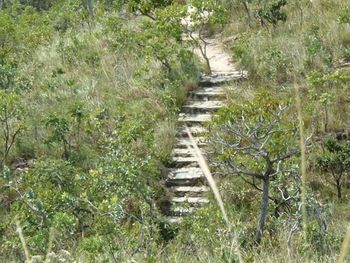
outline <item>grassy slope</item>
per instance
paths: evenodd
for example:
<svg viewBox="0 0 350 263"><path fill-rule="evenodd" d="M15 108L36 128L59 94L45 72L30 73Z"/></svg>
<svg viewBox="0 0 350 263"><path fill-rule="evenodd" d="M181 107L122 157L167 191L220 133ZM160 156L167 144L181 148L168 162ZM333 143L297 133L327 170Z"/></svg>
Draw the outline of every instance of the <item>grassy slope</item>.
<svg viewBox="0 0 350 263"><path fill-rule="evenodd" d="M166 159L172 144L174 120L164 104L163 93L158 85L162 76L157 76L157 65L152 66L151 72L141 74L142 78L135 78L133 75L145 61L141 58L130 59L130 54L116 54L98 30L92 33L88 31L73 32L82 46L69 44L74 37L67 35L63 39L55 38L48 46L38 49L31 62L24 64L22 75L33 75L33 88L23 99L23 104L27 107L30 125L28 131L23 136L15 154L32 156L58 158L61 154L61 149L56 147L57 152L47 148L43 142L47 135L42 122L50 113L67 114L66 110L78 101L82 102L92 123L104 108L108 108L108 120L103 132L112 133L115 128L114 116L123 115L126 119L125 134L129 132L130 128L145 125L152 130L150 142L147 133L142 133L142 140L133 140L130 146L136 148L140 152L148 151L148 144L154 145L157 152L162 145L160 159ZM346 54L344 47L348 44L349 25L339 25L337 19L343 8L344 1L338 0L327 1L305 1L306 6L303 10L303 20L301 24L301 10L292 4L287 6L288 20L274 29L270 27L265 29L257 25L249 30L240 8L233 15L232 23L225 29L227 36L238 35L238 39L227 46L231 48L233 57L241 59L241 67L248 70L251 76L250 80L239 87L239 94L233 93L229 100L236 104L241 96L249 98L258 90L267 88L285 97L294 97L293 83L298 83L302 88L303 95L308 95L308 85L306 75L313 70L326 71L337 65ZM161 246L153 247L151 255L146 255L141 252L132 255L127 247L120 254L127 261L132 257L140 261L159 262L227 262L228 254L241 255L246 262L294 262L296 258L289 258L286 237L290 232L274 222L267 228L272 238L263 244L260 252L247 246L255 227L257 204L254 199L255 191L247 188L239 181L233 179L221 181L221 188L227 210L235 232L240 236L241 248L232 247L232 237L226 235L227 230L214 203L201 211L192 219L184 222L177 239L173 241L165 248ZM335 262L339 251L339 245L345 233L346 224L350 221L349 188L345 194L344 203L339 203L334 197L334 188L325 180L323 175L314 171L309 173L309 180L319 182L318 191L323 202L329 204L331 215L329 229L332 246L328 247L325 255L304 244L301 237L296 238L293 245L299 262ZM330 131L350 126L347 118L343 118L347 115L337 113L350 110L338 101L348 95L348 90L339 87L336 92L337 96L330 108L331 116ZM98 147L98 134L90 133L84 136L85 154L78 156L78 164L85 169L93 168L93 163L85 160L93 160L102 153ZM313 129L323 135L324 119L319 102L313 102L310 106L305 100L305 113L309 132ZM306 44L313 28L318 28L318 34L323 47L310 61ZM59 42L63 42L68 55L65 59L58 51ZM265 51L272 48L283 53L281 57L272 57ZM332 62L328 62L329 51L332 55ZM177 93L177 89L171 88L167 91ZM52 77L53 72L64 72ZM178 93L180 98L184 95L180 89ZM67 83L73 79L73 84Z"/></svg>
<svg viewBox="0 0 350 263"><path fill-rule="evenodd" d="M196 79L196 70L193 64L175 65L174 76L168 75L160 69L160 64L151 56L146 57L142 50L129 50L133 43L127 43L127 48L118 48L118 43L112 29L116 24L109 24L108 18L118 17L118 14L109 13L97 20L93 27L82 22L63 32L51 31L45 45L41 45L39 40L25 58L18 53L20 61L17 70L15 91L19 96L18 103L22 106L25 129L21 133L11 153L9 163L12 169L20 162L34 159L40 165L48 166L65 158L80 176L90 176L94 169L99 170L102 164L101 160L108 155L108 148L112 140L117 138L131 157L125 168L134 165L141 167L142 163L129 163L140 158L149 158L156 167L151 173L157 184L152 193L162 190L159 184L163 163L168 160L175 139L174 128L178 106L186 95L185 80ZM2 235L0 239L1 256L7 260L19 258L21 250L14 227L14 217L24 222L34 215L13 191L7 189L7 180L1 180L1 220L0 227ZM44 200L47 193L45 184L50 181L52 170L45 179L30 181L36 169L29 169L29 173L14 176L15 186L23 193L27 193L33 186L36 195ZM64 157L62 142L57 140L48 142L55 133L55 128L47 124L54 116L68 123L68 132L64 132L69 145L69 157ZM24 234L29 244L31 253L45 254L36 242L40 240L47 244L48 230L45 226L42 231L25 229ZM56 248L69 248L75 251L81 240L62 230L63 238L67 240L58 244L60 237L55 236ZM133 242L134 235L130 233L130 245L125 251L131 251L139 245ZM137 30L137 24L131 19L125 26ZM52 196L43 203L49 207L51 202L60 202ZM138 224L134 228L124 230L139 233ZM29 19L35 19L36 13L31 9ZM48 19L48 30L53 30L50 23L56 22ZM41 24L32 26L39 31L43 29ZM89 178L89 182L93 183L93 178ZM20 86L24 82L25 89ZM134 186L134 192L139 190ZM111 163L119 160L110 160ZM147 174L141 174L146 178ZM114 193L106 193L107 196ZM92 232L99 230L91 229Z"/></svg>

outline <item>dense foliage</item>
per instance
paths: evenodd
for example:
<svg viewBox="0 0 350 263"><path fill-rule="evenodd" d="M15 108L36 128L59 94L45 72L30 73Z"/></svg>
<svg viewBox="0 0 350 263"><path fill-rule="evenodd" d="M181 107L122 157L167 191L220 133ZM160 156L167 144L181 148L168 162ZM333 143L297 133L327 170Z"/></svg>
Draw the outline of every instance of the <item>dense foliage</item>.
<svg viewBox="0 0 350 263"><path fill-rule="evenodd" d="M20 223L31 253L44 255L47 250L57 251L65 249L78 255L106 258L126 247L131 251L148 249L147 239L157 239L159 219L156 202L163 195L160 183L163 164L167 162L174 139L173 123L179 106L186 93L185 82L197 78L192 55L180 40L179 23L170 24L164 23L170 11L162 10L163 6L154 6L159 18L156 22L123 13L123 3L97 2L94 8L94 18L88 17L86 2L76 1L23 1L4 1L1 11L0 60L1 77L0 118L4 133L1 142L1 225L1 254L14 259L20 256L23 251L16 231L16 220ZM133 232L141 236L139 241L134 239ZM116 246L117 238L121 243Z"/></svg>

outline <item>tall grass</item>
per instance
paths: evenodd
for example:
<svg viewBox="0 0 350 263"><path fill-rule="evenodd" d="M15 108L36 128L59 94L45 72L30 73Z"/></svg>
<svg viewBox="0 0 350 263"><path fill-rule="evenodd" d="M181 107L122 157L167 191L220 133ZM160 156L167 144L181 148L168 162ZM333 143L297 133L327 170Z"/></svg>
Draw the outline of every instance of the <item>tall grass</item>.
<svg viewBox="0 0 350 263"><path fill-rule="evenodd" d="M301 191L302 206L303 224L303 228L305 237L306 237L307 231L307 211L306 206L307 196L306 198L307 192L307 183L306 162L306 148L305 143L304 124L302 110L300 95L300 91L299 87L296 83L295 86L295 92L296 104L298 116L298 121L300 136L300 140L301 162L301 170L300 168L302 182Z"/></svg>
<svg viewBox="0 0 350 263"><path fill-rule="evenodd" d="M210 187L214 194L215 199L223 215L223 217L227 225L228 231L230 234L232 230L231 224L228 218L227 213L225 209L224 203L219 190L215 181L210 171L210 169L203 155L197 145L188 127L186 125L186 131L190 139L191 143L191 144L200 167L207 180ZM232 244L231 242L230 253L230 259L234 250L239 260L239 262L243 262L240 251L237 239L235 233L233 233Z"/></svg>
<svg viewBox="0 0 350 263"><path fill-rule="evenodd" d="M49 237L48 246L47 250L46 255L49 255L51 253L54 239L54 231L55 231L53 227L51 227ZM45 261L44 263L49 263L50 261L48 256L46 256Z"/></svg>
<svg viewBox="0 0 350 263"><path fill-rule="evenodd" d="M200 167L208 182L210 187L212 190L214 194L214 196L218 204L223 215L223 217L228 227L229 228L230 228L230 224L224 205L223 201L218 188L214 179L211 173L208 165L205 160L192 135L188 127L186 125L186 131L189 137L193 147L195 155L197 158Z"/></svg>
<svg viewBox="0 0 350 263"><path fill-rule="evenodd" d="M346 256L348 255L350 246L350 224L349 224L346 235L344 239L340 253L339 260L338 258L338 263L342 263L345 262Z"/></svg>
<svg viewBox="0 0 350 263"><path fill-rule="evenodd" d="M25 256L27 262L31 262L30 261L31 256L28 248L23 234L21 225L20 225L19 221L16 221L17 232L20 238L23 249Z"/></svg>

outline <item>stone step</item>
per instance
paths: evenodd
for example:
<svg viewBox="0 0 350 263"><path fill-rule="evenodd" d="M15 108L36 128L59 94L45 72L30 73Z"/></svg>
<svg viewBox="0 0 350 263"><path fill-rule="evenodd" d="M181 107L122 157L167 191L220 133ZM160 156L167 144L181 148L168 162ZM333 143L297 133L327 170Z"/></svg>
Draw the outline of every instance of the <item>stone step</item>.
<svg viewBox="0 0 350 263"><path fill-rule="evenodd" d="M170 200L172 203L187 204L191 205L192 206L202 206L200 205L208 204L209 202L208 198L204 197L189 197L183 196L185 197L174 197Z"/></svg>
<svg viewBox="0 0 350 263"><path fill-rule="evenodd" d="M176 146L178 148L188 148L188 146L192 146L192 143L189 138L179 138L181 139L177 139ZM196 143L198 147L205 147L207 145L206 138L204 137L195 137L194 140Z"/></svg>
<svg viewBox="0 0 350 263"><path fill-rule="evenodd" d="M223 102L221 101L213 100L211 101L188 101L182 108L184 113L192 113L190 114L197 113L211 113L216 111L222 107L223 106Z"/></svg>
<svg viewBox="0 0 350 263"><path fill-rule="evenodd" d="M199 84L202 87L209 87L217 85L221 85L226 84L233 81L237 81L238 80L247 78L247 72L245 71L235 71L233 72L215 72L215 74L208 76L206 75L202 76L201 80Z"/></svg>
<svg viewBox="0 0 350 263"><path fill-rule="evenodd" d="M193 100L197 101L201 101L203 102L205 101L209 101L223 99L226 97L224 89L221 87L206 87L204 88L198 89L191 92L190 96Z"/></svg>
<svg viewBox="0 0 350 263"><path fill-rule="evenodd" d="M185 216L191 214L195 211L195 208L193 207L174 207L170 210L170 214L174 216Z"/></svg>
<svg viewBox="0 0 350 263"><path fill-rule="evenodd" d="M173 149L172 153L173 159L174 160L180 158L195 158L197 157L196 153L192 147L187 147L185 148L177 148ZM202 151L201 150L201 154L205 156L206 153Z"/></svg>
<svg viewBox="0 0 350 263"><path fill-rule="evenodd" d="M166 217L165 220L167 222L170 224L178 224L182 222L183 221L183 217L177 216L168 216L170 217Z"/></svg>
<svg viewBox="0 0 350 263"><path fill-rule="evenodd" d="M198 160L197 158L193 156L187 157L182 157L174 156L176 157L172 157L172 166L175 167L183 167L189 165L194 166L198 166Z"/></svg>
<svg viewBox="0 0 350 263"><path fill-rule="evenodd" d="M201 178L197 179L193 179L181 180L170 179L166 179L165 184L168 187L185 186L197 186L199 184L204 184L203 179Z"/></svg>
<svg viewBox="0 0 350 263"><path fill-rule="evenodd" d="M219 76L225 76L227 77L234 76L238 77L237 76L244 78L247 78L247 71L216 71L214 70L211 76L216 77ZM202 75L202 79L210 77L210 76L206 75Z"/></svg>
<svg viewBox="0 0 350 263"><path fill-rule="evenodd" d="M196 186L196 185L205 183L205 177L201 169L197 167L185 167L181 168L177 168L171 169L166 180L165 181L166 186L170 187L175 186Z"/></svg>
<svg viewBox="0 0 350 263"><path fill-rule="evenodd" d="M204 123L210 121L211 117L211 114L186 114L182 113L179 115L178 122L192 123L193 124Z"/></svg>
<svg viewBox="0 0 350 263"><path fill-rule="evenodd" d="M204 178L204 175L201 169L200 168L192 167L188 168L187 167L183 168L180 168L170 169L168 176L168 179L177 180L184 180L199 179Z"/></svg>
<svg viewBox="0 0 350 263"><path fill-rule="evenodd" d="M204 134L208 131L205 127L195 124L194 126L190 126L188 127L193 137L197 137ZM178 135L184 137L188 137L187 131L185 127L180 127L178 130Z"/></svg>
<svg viewBox="0 0 350 263"><path fill-rule="evenodd" d="M171 189L175 196L180 197L186 196L191 197L195 197L202 196L208 192L209 190L210 189L206 186L174 186L176 187L171 187Z"/></svg>
<svg viewBox="0 0 350 263"><path fill-rule="evenodd" d="M194 153L193 149L185 148L174 148L172 152L172 156L181 157L195 157L195 153Z"/></svg>

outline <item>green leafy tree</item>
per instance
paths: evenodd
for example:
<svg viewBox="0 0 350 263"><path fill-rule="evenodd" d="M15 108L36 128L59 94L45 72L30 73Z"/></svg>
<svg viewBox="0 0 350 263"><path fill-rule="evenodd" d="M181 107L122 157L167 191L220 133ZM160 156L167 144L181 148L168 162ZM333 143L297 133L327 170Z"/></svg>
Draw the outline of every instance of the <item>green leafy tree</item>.
<svg viewBox="0 0 350 263"><path fill-rule="evenodd" d="M16 68L15 66L5 62L3 63L0 62L0 90L6 90L13 89L15 85Z"/></svg>
<svg viewBox="0 0 350 263"><path fill-rule="evenodd" d="M152 8L153 19L144 18L133 28L125 26L125 22L122 18L111 16L107 21L108 28L111 28L110 32L113 32L113 45L119 50L128 51L138 59L142 58L146 60L147 64L144 71L149 71L149 64L155 61L160 63L162 71L166 74L165 78L169 77L169 73L173 73L183 64L188 63L192 56L182 38L183 30L181 23L181 19L185 16L186 10L184 6L175 3L171 5L154 5ZM128 2L129 6L132 3Z"/></svg>
<svg viewBox="0 0 350 263"><path fill-rule="evenodd" d="M48 132L47 138L45 142L49 147L51 147L57 144L62 146L63 152L63 157L67 160L71 158L73 153L79 153L81 149L81 144L87 141L83 141L85 137L83 136L88 132L87 121L89 116L84 107L82 103L75 102L69 109L64 117L56 113L51 114L43 121L46 127Z"/></svg>
<svg viewBox="0 0 350 263"><path fill-rule="evenodd" d="M39 11L47 10L58 0L19 0L19 2L23 5L27 6L31 6L35 8Z"/></svg>
<svg viewBox="0 0 350 263"><path fill-rule="evenodd" d="M259 23L263 26L267 25L267 23L274 25L272 26L277 26L278 22L285 22L287 18L287 13L283 9L287 4L287 0L270 0L266 1L254 0L240 0L243 7L244 13L246 14L249 26L252 26L254 19L255 18L261 22Z"/></svg>
<svg viewBox="0 0 350 263"><path fill-rule="evenodd" d="M21 5L18 1L14 1L12 5L0 11L0 66L5 64L15 66L20 62L24 61L29 58L33 51L40 45L47 43L53 32L48 15L43 15L31 6L27 6Z"/></svg>
<svg viewBox="0 0 350 263"><path fill-rule="evenodd" d="M160 61L165 69L169 72L171 71L175 61L187 59L189 53L184 51L187 42L189 48L191 46L199 49L206 62L209 73L211 72L210 64L207 55L207 42L204 36L208 25L223 25L226 20L226 13L224 7L214 0L202 1L191 1L190 6L184 5L175 1L140 1L129 1L125 2L127 10L137 15L142 15L151 19L144 20L139 31L135 34L137 43L144 50L146 54L150 55Z"/></svg>
<svg viewBox="0 0 350 263"><path fill-rule="evenodd" d="M195 0L190 2L191 4L184 15L186 15L181 21L183 26L183 30L189 39L190 44L199 50L206 63L208 74L211 74L212 72L209 59L207 55L207 47L208 43L205 38L205 34L207 34L206 30L208 26L222 26L227 20L227 13L223 7L217 1L211 0L203 1Z"/></svg>
<svg viewBox="0 0 350 263"><path fill-rule="evenodd" d="M181 37L182 31L180 21L182 17L181 15L182 9L180 5L172 5L167 7L156 9L157 19L145 21L141 26L143 33L137 36L138 41L138 45L142 47L147 59L154 59L158 60L166 71L171 72L178 61L182 59L182 54L186 54L181 44Z"/></svg>
<svg viewBox="0 0 350 263"><path fill-rule="evenodd" d="M146 16L153 20L157 20L157 13L156 15L157 10L168 6L174 1L170 0L129 0L123 1L125 0L119 0L125 4L126 4L127 10L135 14L136 15L141 15Z"/></svg>
<svg viewBox="0 0 350 263"><path fill-rule="evenodd" d="M69 124L66 118L55 116L57 115L51 114L53 115L48 116L45 122L45 126L51 130L51 134L46 141L47 144L50 145L53 143L61 143L63 148L63 155L65 159L68 159L70 154L70 150L71 146L68 137L70 130Z"/></svg>
<svg viewBox="0 0 350 263"><path fill-rule="evenodd" d="M315 117L316 121L320 118L323 123L322 131L327 132L334 130L337 121L341 125L347 122L346 114L344 114L349 109L345 106L340 113L339 110L335 111L335 107L343 103L341 102L347 95L349 90L348 86L350 82L350 75L348 71L341 69L331 72L315 71L311 71L308 75L307 79L309 84L308 97L315 102L310 110ZM317 131L320 127L316 127Z"/></svg>
<svg viewBox="0 0 350 263"><path fill-rule="evenodd" d="M270 3L267 0L263 5L263 7L259 8L258 12L257 13L263 26L266 22L266 21L275 26L277 25L279 21L285 22L287 18L287 14L281 9L287 4L287 0L275 0Z"/></svg>
<svg viewBox="0 0 350 263"><path fill-rule="evenodd" d="M299 183L296 175L294 157L299 151L296 146L297 134L297 129L290 120L286 121L284 117L287 107L282 104L278 99L270 97L268 94L260 94L253 100L237 106L236 105L225 108L220 112L218 117L215 121L214 135L212 139L216 156L215 161L225 174L238 176L246 183L262 193L258 223L255 238L255 242L259 244L262 237L268 213L269 199L280 205L293 200L293 196L298 192L298 187L292 186Z"/></svg>
<svg viewBox="0 0 350 263"><path fill-rule="evenodd" d="M331 138L324 143L323 148L323 153L317 158L316 162L317 166L321 171L326 173L331 174L336 190L338 199L341 200L342 198L342 186L347 177L349 177L350 171L350 142L342 143L336 141Z"/></svg>
<svg viewBox="0 0 350 263"><path fill-rule="evenodd" d="M11 20L11 16L3 11L0 11L0 26L1 24L0 31L0 59L1 65L3 64L5 59L15 48L13 45L15 42L15 26L12 19Z"/></svg>

